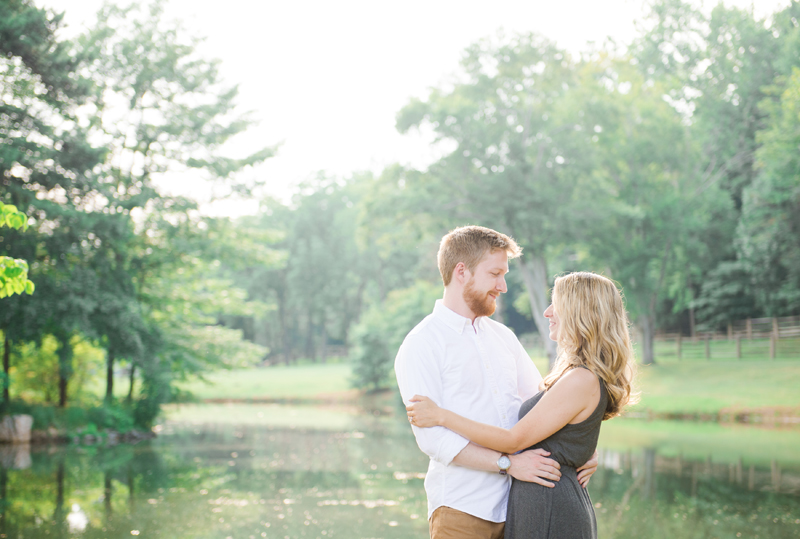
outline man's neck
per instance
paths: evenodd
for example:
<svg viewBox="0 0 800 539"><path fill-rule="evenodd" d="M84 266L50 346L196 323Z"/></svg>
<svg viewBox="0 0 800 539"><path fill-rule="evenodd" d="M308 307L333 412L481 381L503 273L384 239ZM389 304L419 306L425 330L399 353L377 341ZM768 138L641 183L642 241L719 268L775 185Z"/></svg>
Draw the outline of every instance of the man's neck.
<svg viewBox="0 0 800 539"><path fill-rule="evenodd" d="M477 317L473 311L469 307L464 300L462 291L453 289L449 287L445 287L444 295L442 301L443 305L457 314L466 318L470 319L473 324Z"/></svg>

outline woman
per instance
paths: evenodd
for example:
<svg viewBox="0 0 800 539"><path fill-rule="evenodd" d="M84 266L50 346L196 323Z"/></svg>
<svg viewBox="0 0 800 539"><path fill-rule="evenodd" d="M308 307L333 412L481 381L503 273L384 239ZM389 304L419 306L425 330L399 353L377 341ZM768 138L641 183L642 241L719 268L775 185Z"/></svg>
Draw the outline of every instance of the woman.
<svg viewBox="0 0 800 539"><path fill-rule="evenodd" d="M554 488L513 480L508 503L505 538L597 538L595 514L588 493L578 482L576 469L588 460L595 451L602 421L619 415L624 406L635 401L631 391L634 363L627 316L621 294L612 281L595 273L579 272L556 278L551 304L543 314L549 321L550 338L558 343L558 359L553 369L540 385L538 394L523 404L519 412L519 422L510 430L473 421L441 408L426 397L415 396L407 409L410 420L418 427L444 426L483 446L508 454L520 451L541 448L551 453L550 457L560 462L562 476Z"/></svg>

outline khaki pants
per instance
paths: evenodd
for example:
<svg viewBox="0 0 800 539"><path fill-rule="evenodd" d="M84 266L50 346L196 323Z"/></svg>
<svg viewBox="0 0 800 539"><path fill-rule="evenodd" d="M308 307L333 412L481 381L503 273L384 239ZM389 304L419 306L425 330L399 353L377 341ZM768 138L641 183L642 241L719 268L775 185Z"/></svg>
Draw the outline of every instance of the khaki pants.
<svg viewBox="0 0 800 539"><path fill-rule="evenodd" d="M498 523L485 520L449 507L441 506L434 511L429 522L431 539L502 539L504 532L504 522Z"/></svg>

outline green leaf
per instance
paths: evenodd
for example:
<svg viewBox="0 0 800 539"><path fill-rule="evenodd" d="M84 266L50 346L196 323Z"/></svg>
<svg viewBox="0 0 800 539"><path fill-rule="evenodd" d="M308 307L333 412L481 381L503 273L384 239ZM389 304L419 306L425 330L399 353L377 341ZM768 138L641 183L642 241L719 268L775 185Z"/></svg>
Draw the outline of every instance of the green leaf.
<svg viewBox="0 0 800 539"><path fill-rule="evenodd" d="M25 290L27 294L31 295L34 293L35 289L35 285L31 280L27 280L25 284Z"/></svg>
<svg viewBox="0 0 800 539"><path fill-rule="evenodd" d="M13 281L23 273L23 268L16 266L6 268L5 273L6 277L7 277Z"/></svg>

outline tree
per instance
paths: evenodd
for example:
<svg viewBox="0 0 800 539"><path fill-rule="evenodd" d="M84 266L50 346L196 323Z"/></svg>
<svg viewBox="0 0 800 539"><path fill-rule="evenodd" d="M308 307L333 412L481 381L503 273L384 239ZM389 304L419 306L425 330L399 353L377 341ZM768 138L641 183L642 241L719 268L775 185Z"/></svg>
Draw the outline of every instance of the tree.
<svg viewBox="0 0 800 539"><path fill-rule="evenodd" d="M644 76L664 86L671 104L683 114L695 140L702 148L700 156L706 183L719 185L719 197L730 196L731 208L717 213L708 221L702 234L704 249L695 251L692 270L686 272L684 286L691 301L675 303L675 311L687 305L692 312L697 307L699 321L714 326L724 325L742 316L744 308L753 317L760 311L752 301L754 294L748 267L736 246L736 232L743 205L743 193L754 181L758 172L755 165L758 143L756 134L766 126L767 114L761 105L767 95L765 90L780 73L787 73L787 65L796 62L797 51L782 52L792 40L792 13L797 14L797 3L767 20L757 20L752 11L718 4L708 17L684 0L664 0L654 4L645 24L645 31L630 50ZM735 288L750 300L750 307L731 296Z"/></svg>
<svg viewBox="0 0 800 539"><path fill-rule="evenodd" d="M593 226L584 228L582 238L589 247L590 258L596 268L605 270L623 286L629 311L640 330L643 364L654 363L653 345L659 307L669 299L677 310L685 308L690 300L685 289L688 274L695 271L705 249L703 241L713 215L724 214L730 207L729 199L719 193L709 171L703 169L698 145L679 113L662 98L666 90L656 82L644 79L628 61L610 60L595 66L597 84L591 92L594 102L590 115L597 122L594 154L596 158L590 184L582 188L583 216L593 212L596 217Z"/></svg>
<svg viewBox="0 0 800 539"><path fill-rule="evenodd" d="M353 385L358 388L367 388L374 391L386 386L392 371L396 354L406 335L432 311L433 304L441 297L441 288L424 281L419 281L409 288L390 291L385 302L375 305L367 310L353 331L352 344L350 358L353 363Z"/></svg>
<svg viewBox="0 0 800 539"><path fill-rule="evenodd" d="M397 127L402 132L425 123L433 128L439 139L454 149L431 167L414 187L425 194L419 197L422 209L448 223L445 229L468 223L486 225L511 235L525 249L518 265L534 312L543 312L548 304L548 249L556 248L568 239L573 229L571 207L577 179L588 172L587 149L593 126L585 124L582 108L573 101L574 89L579 82L576 63L553 43L537 35L520 35L495 44L488 40L469 47L462 63L463 75L453 88L433 90L426 101L413 100L398 114ZM534 316L537 329L542 336L548 333L546 319ZM555 357L555 344L545 339L547 353L552 362Z"/></svg>
<svg viewBox="0 0 800 539"><path fill-rule="evenodd" d="M35 287L34 283L28 279L28 265L26 261L5 256L0 256L0 298L23 293L33 294ZM19 211L12 205L6 205L0 202L0 228L6 227L14 229L27 228L27 216ZM4 331L3 356L3 404L9 403L10 342L8 336Z"/></svg>
<svg viewBox="0 0 800 539"><path fill-rule="evenodd" d="M169 330L156 339L157 329L144 320L142 269L152 279L167 279L161 271L176 267L165 258L154 258L165 264L160 270L145 260L153 247L136 232L132 212L161 211L180 220L179 214L194 211L195 203L175 198L163 197L156 187L156 180L167 172L189 172L199 181L210 180L236 192L245 193L252 186L237 177L238 172L271 156L273 151L268 147L238 160L221 154L221 146L253 123L235 110L237 89L225 86L219 76L218 62L199 57L195 50L197 40L187 38L181 26L163 21L163 8L155 2L150 5L123 9L108 4L99 12L96 27L78 39L78 54L83 70L92 77L96 108L91 120L95 136L103 140L109 153L100 171L94 178L97 191L104 201L105 224L94 231L99 244L93 264L102 274L100 294L104 297L92 319L95 331L107 348L107 400L113 396L113 372L115 359L127 359L132 369L143 364L147 342L167 344L161 339L174 334ZM146 355L152 358L159 353L151 348Z"/></svg>
<svg viewBox="0 0 800 539"><path fill-rule="evenodd" d="M2 95L0 102L0 136L4 142L0 147L0 176L3 187L2 202L24 209L32 229L23 235L10 230L0 238L0 253L13 253L30 263L30 277L38 285L39 293L31 297L7 299L0 315L0 323L5 339L5 358L14 341L39 338L47 325L66 339L83 319L83 309L88 304L77 297L72 301L62 294L72 289L70 266L80 257L82 237L74 227L92 186L86 174L102 157L103 151L88 144L86 131L75 118L76 110L86 99L89 83L77 73L77 59L69 53L69 43L56 41L55 35L62 18L24 1L2 1L0 5L0 36ZM55 292L54 281L63 283L55 298L47 292ZM71 308L56 314L54 303ZM67 374L69 370L65 364L62 373ZM65 352L63 358L66 363L69 354Z"/></svg>
<svg viewBox="0 0 800 539"><path fill-rule="evenodd" d="M368 277L365 270L368 260L356 240L356 232L360 194L358 181L346 181L321 176L303 183L289 205L270 199L263 201L260 215L239 222L243 227L256 228L281 236L273 245L284 253L280 265L248 269L248 289L253 297L276 304L277 310L258 322L257 334L272 340L274 355L282 355L286 364L297 356L326 360L328 342L346 344L351 326L361 314L362 300Z"/></svg>
<svg viewBox="0 0 800 539"><path fill-rule="evenodd" d="M759 133L758 141L762 144L757 153L760 166L758 178L745 191L743 210L738 232L738 240L743 260L752 267L753 284L758 302L769 317L800 313L800 192L800 91L800 68L794 68L792 74L781 87L773 87L780 96L779 101L765 100L762 105L769 114L770 120L767 128Z"/></svg>

